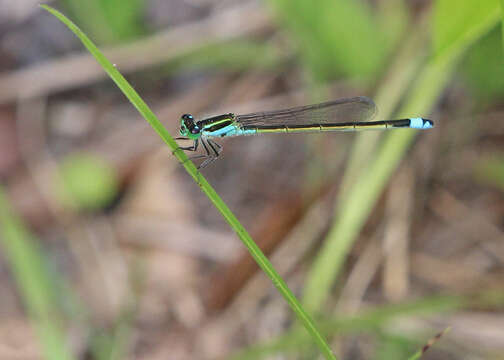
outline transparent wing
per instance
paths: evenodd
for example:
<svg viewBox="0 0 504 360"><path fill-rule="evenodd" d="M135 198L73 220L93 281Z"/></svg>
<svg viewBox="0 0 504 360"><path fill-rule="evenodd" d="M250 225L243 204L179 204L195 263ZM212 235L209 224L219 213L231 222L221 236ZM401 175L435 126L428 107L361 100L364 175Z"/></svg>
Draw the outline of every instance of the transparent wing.
<svg viewBox="0 0 504 360"><path fill-rule="evenodd" d="M235 116L235 120L243 126L282 125L302 125L332 123L366 121L372 119L377 110L376 106L372 100L366 97L354 97L352 98L344 98L317 104L267 112L260 112Z"/></svg>

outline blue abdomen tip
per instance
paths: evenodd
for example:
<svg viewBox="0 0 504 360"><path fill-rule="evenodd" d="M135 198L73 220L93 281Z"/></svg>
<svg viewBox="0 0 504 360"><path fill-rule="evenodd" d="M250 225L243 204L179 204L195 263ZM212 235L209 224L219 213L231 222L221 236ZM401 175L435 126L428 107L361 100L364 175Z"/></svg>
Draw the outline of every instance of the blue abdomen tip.
<svg viewBox="0 0 504 360"><path fill-rule="evenodd" d="M419 129L428 129L433 128L434 125L432 121L427 119L421 118L410 118L410 128Z"/></svg>

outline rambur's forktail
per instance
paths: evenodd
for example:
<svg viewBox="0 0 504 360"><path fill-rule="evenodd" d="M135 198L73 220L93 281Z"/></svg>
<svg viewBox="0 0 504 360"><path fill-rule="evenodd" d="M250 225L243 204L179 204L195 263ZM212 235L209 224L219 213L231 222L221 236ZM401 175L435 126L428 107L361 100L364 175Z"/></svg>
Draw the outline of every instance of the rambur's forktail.
<svg viewBox="0 0 504 360"><path fill-rule="evenodd" d="M398 128L428 129L434 126L432 121L424 118L409 118L394 120L368 121L376 114L376 106L372 100L366 97L341 98L340 99L323 103L274 111L237 115L229 113L211 117L197 121L189 114L182 115L180 121L180 134L184 137L176 139L193 140L193 145L188 147L181 147L180 149L190 151L196 151L200 140L205 150L206 155L195 156L206 158L198 168L202 168L218 158L223 148L210 138L273 133L298 133L336 131L356 131L372 129L380 130Z"/></svg>

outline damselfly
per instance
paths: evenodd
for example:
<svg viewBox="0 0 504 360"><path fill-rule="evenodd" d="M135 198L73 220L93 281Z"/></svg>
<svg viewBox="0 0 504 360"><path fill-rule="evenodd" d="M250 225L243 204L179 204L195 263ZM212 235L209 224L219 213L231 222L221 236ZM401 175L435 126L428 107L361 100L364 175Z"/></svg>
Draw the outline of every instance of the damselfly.
<svg viewBox="0 0 504 360"><path fill-rule="evenodd" d="M196 151L200 141L203 146L206 154L194 157L206 158L198 168L202 168L218 158L223 147L211 139L212 138L271 133L298 133L336 131L356 131L372 129L388 129L399 128L428 129L433 127L433 121L422 118L409 118L394 120L368 121L373 118L376 112L376 106L372 100L366 97L353 97L340 99L323 103L274 111L262 112L240 115L229 113L211 117L197 121L189 114L182 115L180 121L180 134L184 137L176 139L192 140L194 145L187 147L181 147L180 149L190 151Z"/></svg>

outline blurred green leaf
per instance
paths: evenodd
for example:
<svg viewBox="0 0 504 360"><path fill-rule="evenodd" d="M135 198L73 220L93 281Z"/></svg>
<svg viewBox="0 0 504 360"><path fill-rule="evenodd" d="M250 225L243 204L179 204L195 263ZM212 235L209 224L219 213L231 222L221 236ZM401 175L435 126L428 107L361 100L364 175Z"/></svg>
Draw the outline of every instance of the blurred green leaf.
<svg viewBox="0 0 504 360"><path fill-rule="evenodd" d="M144 29L142 22L144 13L145 3L143 0L88 0L84 1L78 0L64 0L64 5L69 11L78 21L87 32L91 33L98 43L103 44L110 44L129 40L137 37L144 33Z"/></svg>
<svg viewBox="0 0 504 360"><path fill-rule="evenodd" d="M381 334L377 348L377 352L373 359L379 360L402 359L406 359L409 354L410 354L412 349L414 349L414 343L410 338L401 336L395 336L388 334Z"/></svg>
<svg viewBox="0 0 504 360"><path fill-rule="evenodd" d="M495 24L500 15L500 9L499 0L466 0L462 1L456 0L437 0L434 5L433 20L433 32L434 54L438 55L449 50L450 47L454 49L462 48L467 44L472 43L492 26Z"/></svg>
<svg viewBox="0 0 504 360"><path fill-rule="evenodd" d="M56 300L55 290L57 287L52 278L37 242L29 232L21 221L12 211L2 187L0 187L0 241L7 261L16 280L17 286L28 313L40 339L46 358L52 360L69 360L74 358L67 347L66 337L61 325L63 318Z"/></svg>
<svg viewBox="0 0 504 360"><path fill-rule="evenodd" d="M219 44L214 44L191 52L171 61L168 65L171 71L176 71L180 69L195 68L209 68L213 67L220 68L227 70L247 70L252 68L267 69L273 69L286 59L275 47L269 44L247 41L235 41L227 43Z"/></svg>
<svg viewBox="0 0 504 360"><path fill-rule="evenodd" d="M144 30L142 23L146 1L142 0L99 0L104 11L108 27L112 28L116 36L118 41L121 41L134 38L142 34Z"/></svg>
<svg viewBox="0 0 504 360"><path fill-rule="evenodd" d="M63 183L59 185L58 192L65 205L70 206L75 206L79 209L94 210L105 207L116 195L118 190L117 180L114 171L104 161L97 157L90 154L81 153L69 155L63 159L60 169L60 175Z"/></svg>
<svg viewBox="0 0 504 360"><path fill-rule="evenodd" d="M504 61L502 47L501 31L497 26L496 28L474 45L463 62L462 67L465 76L475 95L481 100L492 100L497 97L504 95Z"/></svg>
<svg viewBox="0 0 504 360"><path fill-rule="evenodd" d="M309 1L301 0L270 0L280 19L295 36L299 43L299 47L303 58L317 80L326 80L342 74L361 79L368 79L376 74L383 67L386 56L390 52L391 42L386 33L380 29L369 5L365 2L358 0L353 1L343 0L320 0L315 4Z"/></svg>
<svg viewBox="0 0 504 360"><path fill-rule="evenodd" d="M131 347L132 323L131 319L126 320L120 319L117 323L107 329L97 330L90 337L90 346L96 360L120 360L128 358L127 354ZM130 318L134 316L129 316Z"/></svg>

